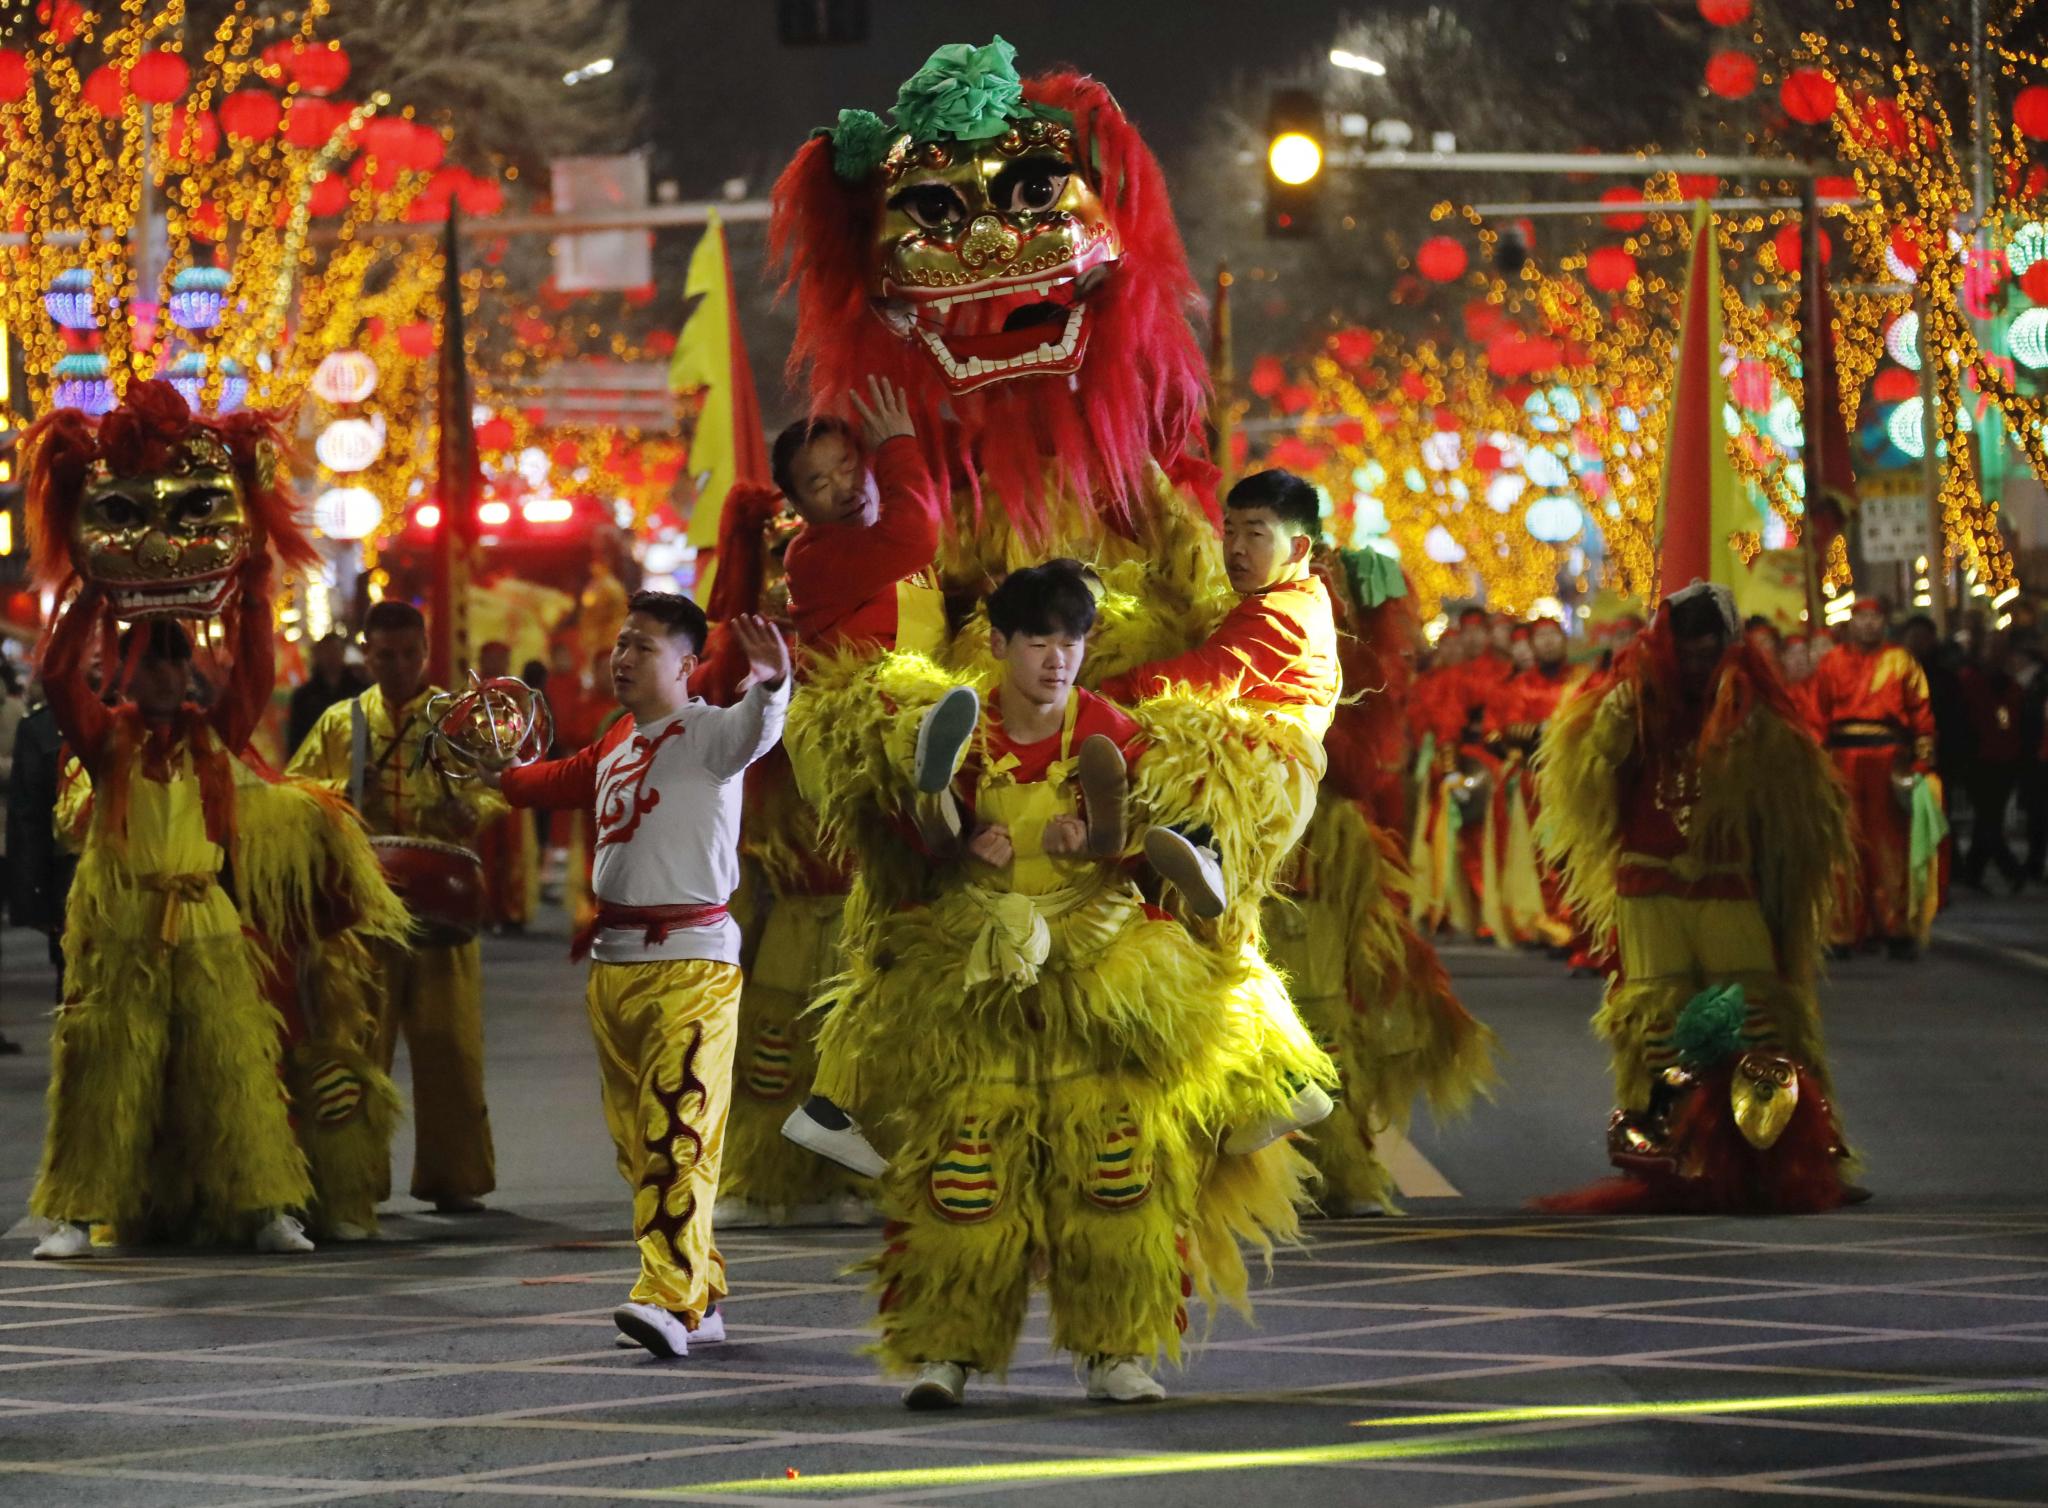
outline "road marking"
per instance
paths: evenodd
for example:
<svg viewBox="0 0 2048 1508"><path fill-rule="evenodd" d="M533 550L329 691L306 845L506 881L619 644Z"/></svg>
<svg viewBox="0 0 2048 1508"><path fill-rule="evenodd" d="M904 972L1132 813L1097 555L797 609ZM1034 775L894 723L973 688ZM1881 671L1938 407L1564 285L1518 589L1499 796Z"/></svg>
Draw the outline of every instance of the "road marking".
<svg viewBox="0 0 2048 1508"><path fill-rule="evenodd" d="M1392 1176L1399 1194L1407 1198L1462 1198L1459 1190L1397 1129L1390 1128L1376 1137L1374 1149Z"/></svg>

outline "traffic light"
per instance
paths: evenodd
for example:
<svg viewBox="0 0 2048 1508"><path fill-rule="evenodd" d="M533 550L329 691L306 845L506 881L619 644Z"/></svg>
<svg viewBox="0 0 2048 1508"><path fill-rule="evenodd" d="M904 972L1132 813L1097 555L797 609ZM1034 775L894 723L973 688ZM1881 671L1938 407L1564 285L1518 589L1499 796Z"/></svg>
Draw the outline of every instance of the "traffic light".
<svg viewBox="0 0 2048 1508"><path fill-rule="evenodd" d="M1320 99L1308 89L1276 90L1269 102L1267 142L1266 233L1273 237L1302 237L1315 233L1324 161L1324 114Z"/></svg>

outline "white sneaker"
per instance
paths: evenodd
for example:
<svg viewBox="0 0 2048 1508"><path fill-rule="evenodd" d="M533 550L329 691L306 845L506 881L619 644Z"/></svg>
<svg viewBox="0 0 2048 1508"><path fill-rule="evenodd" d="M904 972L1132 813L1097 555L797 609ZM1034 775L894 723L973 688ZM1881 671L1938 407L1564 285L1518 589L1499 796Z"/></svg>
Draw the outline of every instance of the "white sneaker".
<svg viewBox="0 0 2048 1508"><path fill-rule="evenodd" d="M923 1411L953 1408L959 1406L963 1399L967 1368L956 1362L943 1361L923 1363L912 1383L902 1394L904 1405L912 1410Z"/></svg>
<svg viewBox="0 0 2048 1508"><path fill-rule="evenodd" d="M691 1345L703 1345L720 1343L726 1340L726 1326L721 1312L715 1305L701 1317L696 1327L688 1332Z"/></svg>
<svg viewBox="0 0 2048 1508"><path fill-rule="evenodd" d="M929 795L945 789L951 782L960 760L978 722L980 709L978 695L970 686L953 687L926 713L920 723L915 750L913 776L916 789Z"/></svg>
<svg viewBox="0 0 2048 1508"><path fill-rule="evenodd" d="M255 1234L252 1244L256 1252L268 1254L301 1254L313 1252L316 1248L314 1242L305 1235L302 1223L294 1217L280 1213L263 1225Z"/></svg>
<svg viewBox="0 0 2048 1508"><path fill-rule="evenodd" d="M33 1249L33 1258L48 1260L68 1260L88 1257L93 1253L89 1231L84 1227L67 1221L53 1225Z"/></svg>
<svg viewBox="0 0 2048 1508"><path fill-rule="evenodd" d="M1224 1142L1224 1152L1233 1155L1245 1155L1255 1152L1295 1131L1318 1123L1329 1116L1334 1108L1333 1099L1319 1086L1310 1082L1297 1092L1284 1111L1253 1125L1240 1128L1229 1135Z"/></svg>
<svg viewBox="0 0 2048 1508"><path fill-rule="evenodd" d="M1217 855L1209 848L1197 846L1182 834L1166 827L1152 827L1145 833L1144 848L1147 859L1160 875L1179 889L1195 917L1210 919L1221 915L1228 904L1228 892Z"/></svg>
<svg viewBox="0 0 2048 1508"><path fill-rule="evenodd" d="M727 1195L715 1201L713 1215L714 1229L725 1230L765 1226L775 1223L769 1208L742 1198Z"/></svg>
<svg viewBox="0 0 2048 1508"><path fill-rule="evenodd" d="M836 1129L827 1127L809 1114L806 1106L800 1104L782 1124L782 1136L852 1171L871 1178L878 1178L887 1171L888 1164L867 1140L856 1123L849 1120L847 1127Z"/></svg>
<svg viewBox="0 0 2048 1508"><path fill-rule="evenodd" d="M670 1359L684 1358L688 1355L690 1334L681 1317L659 1306L629 1301L615 1310L614 1320L620 1331L655 1356Z"/></svg>
<svg viewBox="0 0 2048 1508"><path fill-rule="evenodd" d="M330 1223L326 1232L326 1238L337 1242L352 1243L368 1241L374 1238L374 1230L355 1223L344 1221Z"/></svg>
<svg viewBox="0 0 2048 1508"><path fill-rule="evenodd" d="M1160 1400L1166 1396L1164 1386L1146 1370L1136 1356L1098 1356L1089 1361L1086 1382L1086 1395L1089 1400L1128 1403Z"/></svg>

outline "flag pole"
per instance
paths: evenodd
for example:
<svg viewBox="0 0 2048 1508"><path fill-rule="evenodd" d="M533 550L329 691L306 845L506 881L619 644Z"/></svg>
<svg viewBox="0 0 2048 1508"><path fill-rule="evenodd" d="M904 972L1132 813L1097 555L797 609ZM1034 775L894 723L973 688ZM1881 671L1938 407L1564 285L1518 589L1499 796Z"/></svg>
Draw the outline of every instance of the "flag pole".
<svg viewBox="0 0 2048 1508"><path fill-rule="evenodd" d="M1830 401L1829 384L1825 382L1827 330L1823 326L1822 278L1826 277L1822 259L1822 232L1815 180L1807 177L1800 184L1804 270L1801 282L1802 324L1803 429L1805 440L1802 453L1805 508L1800 530L1809 632L1820 633L1824 620L1821 592L1822 565L1817 546L1816 510L1823 506L1827 481L1824 468L1824 437L1828 432L1824 404Z"/></svg>
<svg viewBox="0 0 2048 1508"><path fill-rule="evenodd" d="M1234 414L1235 392L1233 340L1228 293L1233 281L1226 261L1219 261L1212 320L1210 360L1212 389L1211 416L1212 454L1219 471L1218 494L1227 494L1234 481Z"/></svg>
<svg viewBox="0 0 2048 1508"><path fill-rule="evenodd" d="M471 548L475 538L478 471L462 305L459 209L451 202L444 237L443 320L436 396L438 428L437 480L442 519L435 537L429 676L436 683L446 687L469 665L467 606Z"/></svg>

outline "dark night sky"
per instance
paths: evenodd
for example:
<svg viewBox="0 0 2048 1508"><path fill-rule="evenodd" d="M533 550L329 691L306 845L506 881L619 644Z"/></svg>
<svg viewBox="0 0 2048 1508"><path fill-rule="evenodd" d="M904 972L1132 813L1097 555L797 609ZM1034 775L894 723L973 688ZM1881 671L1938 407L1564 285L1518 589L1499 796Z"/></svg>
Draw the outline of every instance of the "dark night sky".
<svg viewBox="0 0 2048 1508"><path fill-rule="evenodd" d="M940 44L983 41L998 32L1018 48L1020 71L1029 74L1068 61L1107 82L1173 170L1203 107L1232 76L1286 68L1326 46L1348 7L1322 0L1030 0L869 0L870 40L862 45L791 49L778 45L774 0L730 0L723 6L688 0L633 0L635 62L647 80L648 135L657 152L657 175L675 178L686 198L714 194L727 177L744 176L757 195L814 126L832 121L842 106L884 110L901 82Z"/></svg>

